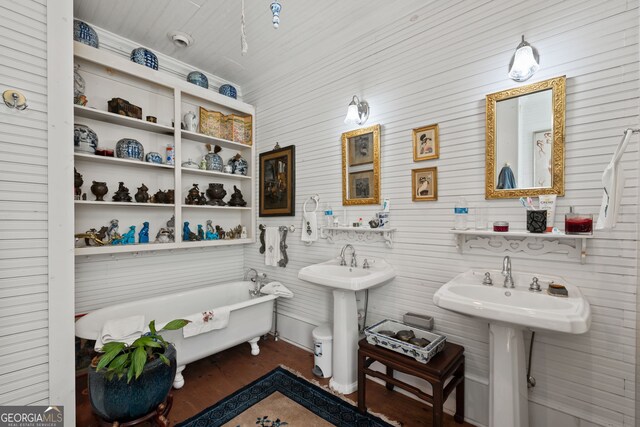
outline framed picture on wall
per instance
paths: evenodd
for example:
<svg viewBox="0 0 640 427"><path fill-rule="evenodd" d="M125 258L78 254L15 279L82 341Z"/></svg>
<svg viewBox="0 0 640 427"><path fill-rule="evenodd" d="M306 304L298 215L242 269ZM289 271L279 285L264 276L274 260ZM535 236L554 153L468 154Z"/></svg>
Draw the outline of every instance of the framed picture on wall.
<svg viewBox="0 0 640 427"><path fill-rule="evenodd" d="M437 200L437 168L435 167L428 168L416 169L412 170L412 201L433 201Z"/></svg>
<svg viewBox="0 0 640 427"><path fill-rule="evenodd" d="M438 124L431 124L433 125L424 126L419 128L413 129L413 157L415 162L439 158L439 133Z"/></svg>
<svg viewBox="0 0 640 427"><path fill-rule="evenodd" d="M349 194L352 199L369 199L373 197L374 185L374 173L373 169L368 171L349 173Z"/></svg>
<svg viewBox="0 0 640 427"><path fill-rule="evenodd" d="M295 146L290 146L281 148L277 144L274 150L260 154L259 158L260 162L259 187L259 216L295 216Z"/></svg>
<svg viewBox="0 0 640 427"><path fill-rule="evenodd" d="M365 133L367 134L358 135L348 138L349 166L354 166L373 163L374 157L374 142L373 133Z"/></svg>

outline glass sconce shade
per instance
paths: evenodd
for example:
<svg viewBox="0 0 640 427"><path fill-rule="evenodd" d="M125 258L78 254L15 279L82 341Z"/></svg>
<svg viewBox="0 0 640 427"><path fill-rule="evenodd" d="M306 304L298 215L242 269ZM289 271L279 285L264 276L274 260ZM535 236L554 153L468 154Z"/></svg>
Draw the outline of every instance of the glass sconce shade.
<svg viewBox="0 0 640 427"><path fill-rule="evenodd" d="M534 75L534 74L539 68L539 56L537 50L524 40L524 36L522 36L522 41L518 46L510 62L508 75L512 80L520 82L525 81Z"/></svg>
<svg viewBox="0 0 640 427"><path fill-rule="evenodd" d="M369 108L368 104L364 101L360 101L357 96L354 95L348 107L348 111L344 121L345 124L355 124L360 125L364 124L367 120L369 116Z"/></svg>

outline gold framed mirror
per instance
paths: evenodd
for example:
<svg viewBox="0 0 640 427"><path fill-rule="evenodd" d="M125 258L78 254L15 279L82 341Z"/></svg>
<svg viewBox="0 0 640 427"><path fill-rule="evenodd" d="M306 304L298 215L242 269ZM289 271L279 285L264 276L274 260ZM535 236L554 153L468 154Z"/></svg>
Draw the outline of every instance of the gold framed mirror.
<svg viewBox="0 0 640 427"><path fill-rule="evenodd" d="M547 80L486 95L486 132L485 199L514 198L547 194L564 195L564 158L565 90L566 76L561 76Z"/></svg>
<svg viewBox="0 0 640 427"><path fill-rule="evenodd" d="M380 125L375 125L368 127L342 133L342 173L343 205L368 205L380 203Z"/></svg>

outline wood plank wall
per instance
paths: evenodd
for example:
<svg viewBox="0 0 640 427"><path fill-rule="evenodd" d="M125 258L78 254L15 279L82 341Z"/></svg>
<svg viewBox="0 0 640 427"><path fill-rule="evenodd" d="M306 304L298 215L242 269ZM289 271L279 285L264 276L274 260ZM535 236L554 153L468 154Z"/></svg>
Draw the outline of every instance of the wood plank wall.
<svg viewBox="0 0 640 427"><path fill-rule="evenodd" d="M0 0L0 14L3 18L0 24L0 92L10 88L17 89L27 97L29 108L23 111L9 110L3 103L0 108L0 405L46 404L49 398L48 369L48 314L47 211L47 51L46 26L47 12L45 0L27 0L19 2Z"/></svg>
<svg viewBox="0 0 640 427"><path fill-rule="evenodd" d="M296 218L258 218L267 225L297 225L297 231L290 235L288 268L265 267L257 246L245 248L245 268L255 267L294 290L295 299L280 301L281 320L316 325L332 319L332 297L328 290L297 279L298 269L337 255L343 243L320 241L308 247L300 242L302 203L313 194L320 194L321 209L330 204L337 215L342 216L340 133L352 129L342 123L353 94L368 101L372 111L368 124L382 124L382 196L391 199L391 223L399 229L393 250L380 244L355 244L359 257L385 257L398 271L396 280L371 292L368 325L384 318L400 319L406 311L434 314L436 329L466 347L468 376L486 384L488 376L488 329L485 323L434 307L432 295L445 281L470 268L499 268L502 257L479 250L459 255L447 230L453 226L453 208L457 198L464 195L472 206L489 206L489 220L508 219L513 229L524 229L524 214L517 200L484 201L484 96L493 92L519 85L506 77L508 63L522 33L541 53L541 68L531 81L567 75L566 142L566 196L559 199L556 219L559 223L572 204L580 211L597 214L602 194L600 176L626 127L638 125L638 1L565 1L517 2L498 0L482 2L435 2L367 23L371 30L366 36L327 43L285 70L272 70L244 87L245 100L257 106L257 138L259 152L270 151L277 141L282 146L297 146ZM533 353L533 374L539 383L529 394L536 415L554 411L556 418L537 418L534 425L585 425L635 426L635 382L638 209L638 139L635 135L622 163L628 176L619 224L613 232L599 232L589 246L586 266L559 254L534 257L512 254L514 270L558 274L579 286L591 303L593 321L588 334L573 336L538 332ZM411 128L439 123L441 152L439 160L413 163L411 152ZM411 168L438 166L439 198L438 202L411 202ZM477 413L476 423L487 424L486 413L476 406L487 403L483 395L467 395L468 413ZM379 207L348 207L349 221L362 217L367 221ZM286 337L308 347L311 338Z"/></svg>

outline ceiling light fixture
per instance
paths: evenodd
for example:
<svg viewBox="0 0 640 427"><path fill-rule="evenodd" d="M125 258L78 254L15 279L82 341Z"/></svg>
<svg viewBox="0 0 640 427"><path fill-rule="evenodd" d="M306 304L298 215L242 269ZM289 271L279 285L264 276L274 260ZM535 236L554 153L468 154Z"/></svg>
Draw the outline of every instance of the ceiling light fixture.
<svg viewBox="0 0 640 427"><path fill-rule="evenodd" d="M172 41L174 45L180 48L186 48L190 46L194 41L193 37L186 33L178 31L172 31L167 34L168 38Z"/></svg>
<svg viewBox="0 0 640 427"><path fill-rule="evenodd" d="M360 125L364 124L367 120L369 116L369 104L365 101L360 101L358 97L354 95L348 107L348 111L344 121L345 124L355 124Z"/></svg>
<svg viewBox="0 0 640 427"><path fill-rule="evenodd" d="M517 47L515 52L511 59L509 66L509 71L508 76L513 80L519 82L525 81L534 75L534 74L539 68L539 54L535 48L525 41L523 34L522 36L522 41Z"/></svg>

